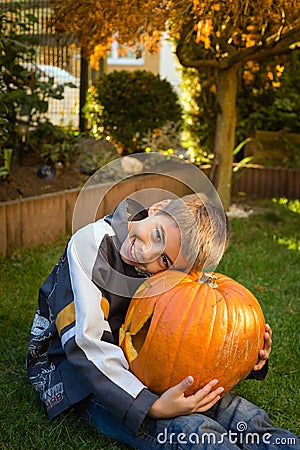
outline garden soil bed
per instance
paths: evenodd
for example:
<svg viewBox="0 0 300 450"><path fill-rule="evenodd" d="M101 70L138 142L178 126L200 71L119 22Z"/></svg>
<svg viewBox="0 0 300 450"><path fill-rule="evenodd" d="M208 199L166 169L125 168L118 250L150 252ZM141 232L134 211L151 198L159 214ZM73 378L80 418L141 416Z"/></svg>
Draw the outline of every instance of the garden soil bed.
<svg viewBox="0 0 300 450"><path fill-rule="evenodd" d="M25 154L22 162L15 160L10 176L5 180L0 178L0 202L4 202L21 199L34 196L39 196L50 193L82 187L90 176L80 172L76 164L70 167L63 167L62 170L56 172L52 178L40 178L37 174L38 170L46 164L41 159L33 154ZM242 201L248 200L252 197L257 198L270 198L278 196L284 196L291 199L299 197L300 182L299 171L290 169L280 168L264 168L260 166L253 166L253 168L245 173L245 176L238 180L233 186L233 192L234 202L238 201L240 190L244 193Z"/></svg>
<svg viewBox="0 0 300 450"><path fill-rule="evenodd" d="M74 167L63 167L61 171L57 171L52 178L40 178L37 174L38 170L46 164L33 155L26 155L21 165L17 160L14 164L12 171L8 178L0 181L0 202L4 202L12 200L16 200L33 196L38 196L63 190L75 188L83 186L88 178L88 176L81 173Z"/></svg>

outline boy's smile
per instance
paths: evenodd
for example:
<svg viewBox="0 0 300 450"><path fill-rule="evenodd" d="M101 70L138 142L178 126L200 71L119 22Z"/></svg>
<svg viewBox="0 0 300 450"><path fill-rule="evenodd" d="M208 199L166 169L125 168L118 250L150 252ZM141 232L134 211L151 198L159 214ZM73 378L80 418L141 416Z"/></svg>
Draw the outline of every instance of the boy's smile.
<svg viewBox="0 0 300 450"><path fill-rule="evenodd" d="M144 271L153 274L171 267L181 269L186 266L186 261L180 254L180 231L173 219L163 214L153 214L148 217L140 221L130 222L128 226L129 230L128 236L123 243L120 252L123 261Z"/></svg>

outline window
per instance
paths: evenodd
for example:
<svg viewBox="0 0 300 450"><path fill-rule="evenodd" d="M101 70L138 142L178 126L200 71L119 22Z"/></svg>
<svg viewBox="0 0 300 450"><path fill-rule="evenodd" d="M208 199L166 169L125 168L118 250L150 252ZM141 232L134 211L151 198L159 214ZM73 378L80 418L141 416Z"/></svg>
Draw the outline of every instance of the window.
<svg viewBox="0 0 300 450"><path fill-rule="evenodd" d="M115 37L114 37L112 41L110 54L107 59L107 63L110 65L144 65L144 48L140 45L136 46L124 45L120 45Z"/></svg>

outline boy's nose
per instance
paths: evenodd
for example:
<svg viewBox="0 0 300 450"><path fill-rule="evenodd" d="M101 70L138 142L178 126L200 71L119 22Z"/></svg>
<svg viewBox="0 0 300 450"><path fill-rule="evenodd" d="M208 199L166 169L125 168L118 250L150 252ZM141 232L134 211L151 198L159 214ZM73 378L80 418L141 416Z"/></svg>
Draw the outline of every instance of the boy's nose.
<svg viewBox="0 0 300 450"><path fill-rule="evenodd" d="M155 260L159 257L160 257L163 252L164 249L162 244L160 243L156 243L149 241L148 243L143 245L140 252L143 262L148 262L148 263Z"/></svg>

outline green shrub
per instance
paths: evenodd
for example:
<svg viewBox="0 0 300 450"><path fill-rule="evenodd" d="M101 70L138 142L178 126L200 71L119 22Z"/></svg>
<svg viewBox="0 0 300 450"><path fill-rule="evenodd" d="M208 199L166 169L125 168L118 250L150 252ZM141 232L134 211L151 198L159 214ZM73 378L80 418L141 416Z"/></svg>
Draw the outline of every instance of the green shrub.
<svg viewBox="0 0 300 450"><path fill-rule="evenodd" d="M90 122L92 135L98 139L109 138L119 149L120 153L126 154L140 151L143 138L149 130L160 128L168 121L177 122L181 119L181 108L177 95L168 81L162 79L158 76L146 71L115 71L101 77L89 90L85 112Z"/></svg>

